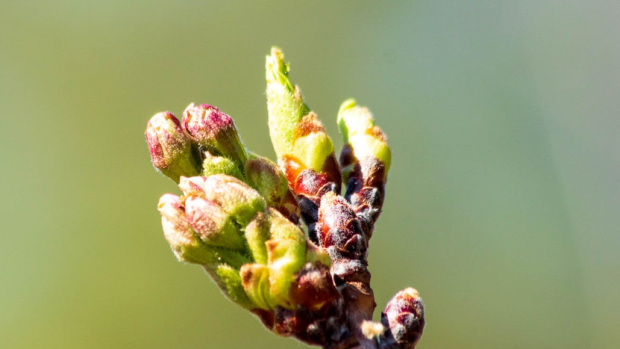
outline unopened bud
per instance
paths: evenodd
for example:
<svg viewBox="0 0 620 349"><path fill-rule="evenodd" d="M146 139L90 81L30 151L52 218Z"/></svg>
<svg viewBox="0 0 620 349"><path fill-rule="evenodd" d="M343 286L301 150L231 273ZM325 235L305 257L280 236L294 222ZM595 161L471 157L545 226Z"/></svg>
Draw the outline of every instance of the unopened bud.
<svg viewBox="0 0 620 349"><path fill-rule="evenodd" d="M297 223L299 215L299 208L294 196L289 187L288 182L284 174L275 163L268 159L251 153L245 164L245 173L248 184L255 189L265 198L267 205L275 208L292 221Z"/></svg>
<svg viewBox="0 0 620 349"><path fill-rule="evenodd" d="M329 259L326 254L307 242L303 232L299 227L284 217L276 209L268 208L265 213L259 211L245 229L245 236L251 253L256 263L268 267L269 280L268 302L271 306L278 305L290 309L295 306L295 302L290 299L290 290L291 284L295 278L294 276L307 262L320 263L317 261L326 260L329 265ZM307 251L309 245L313 247L311 251ZM258 280L255 276L252 280Z"/></svg>
<svg viewBox="0 0 620 349"><path fill-rule="evenodd" d="M265 213L258 213L252 221L246 228L245 232L249 247L257 263L266 264L269 268L269 293L272 303L288 308L293 306L290 300L289 291L293 276L306 262L306 241L303 231L296 225L284 217L276 210L269 207Z"/></svg>
<svg viewBox="0 0 620 349"><path fill-rule="evenodd" d="M366 108L357 106L354 100L350 99L343 103L338 114L338 122L341 134L345 143L340 156L340 162L342 169L343 179L346 184L345 198L349 200L359 218L368 239L372 236L374 225L380 214L383 204L388 173L391 163L391 152L383 132L375 125L370 111Z"/></svg>
<svg viewBox="0 0 620 349"><path fill-rule="evenodd" d="M223 211L221 207L215 203L198 196L191 195L186 198L185 203L185 210L187 218L191 226L196 233L205 244L213 246L217 246L237 250L242 250L245 245L244 240L237 228L232 221L229 215Z"/></svg>
<svg viewBox="0 0 620 349"><path fill-rule="evenodd" d="M208 151L204 151L202 154L203 156L202 173L201 175L206 177L217 174L225 174L236 178L242 180L244 179L243 173L239 170L239 164L235 163L232 159L222 156L217 156L212 154Z"/></svg>
<svg viewBox="0 0 620 349"><path fill-rule="evenodd" d="M194 195L201 196L216 203L240 225L244 227L249 223L256 213L265 209L265 203L260 194L246 184L235 178L224 174L219 174L208 177L193 177L189 178L183 177L180 182L179 187L186 195Z"/></svg>
<svg viewBox="0 0 620 349"><path fill-rule="evenodd" d="M163 112L157 114L150 119L145 130L145 135L154 167L162 173L178 183L180 176L194 176L200 174L200 164L198 158L197 150L193 148L191 143L184 132L177 118L171 112Z"/></svg>
<svg viewBox="0 0 620 349"><path fill-rule="evenodd" d="M300 161L306 168L310 168L319 173L324 171L324 166L328 158L333 155L334 151L333 143L327 134L322 124L318 119L316 114L312 112L302 118L296 126L294 130L293 137L292 155Z"/></svg>
<svg viewBox="0 0 620 349"><path fill-rule="evenodd" d="M271 55L267 57L266 72L270 136L279 160L287 157L296 159L306 168L311 169L318 173L324 172L326 163L333 154L334 150L333 144L322 124L316 116L304 102L298 87L294 87L288 76L289 65L284 63L282 52L277 48L272 48ZM331 177L336 177L340 185L340 174L339 169L328 166L330 171L334 171Z"/></svg>
<svg viewBox="0 0 620 349"><path fill-rule="evenodd" d="M181 198L171 194L165 194L160 200L158 208L162 216L162 226L164 231L164 235L178 259L181 261L198 264L206 266L212 266L224 263L236 268L240 268L244 264L251 262L243 253L229 249L205 244L191 226L185 211L184 203Z"/></svg>
<svg viewBox="0 0 620 349"><path fill-rule="evenodd" d="M408 288L398 292L388 303L382 316L382 321L384 325L388 326L394 339L402 349L409 349L414 348L421 336L425 325L424 314L424 307L421 299L417 291L412 288Z"/></svg>
<svg viewBox="0 0 620 349"><path fill-rule="evenodd" d="M361 258L365 258L367 250L367 240L360 224L353 210L343 197L330 192L326 194L322 197L319 213L319 222L317 225L317 233L320 245L329 251L333 246L339 253L344 253L352 257Z"/></svg>
<svg viewBox="0 0 620 349"><path fill-rule="evenodd" d="M289 239L273 239L266 242L268 257L268 264L270 271L269 281L270 283L270 293L277 304L286 308L292 308L293 305L290 299L290 288L293 281L293 276L305 263L305 243L300 243L297 241Z"/></svg>
<svg viewBox="0 0 620 349"><path fill-rule="evenodd" d="M299 89L293 86L288 76L289 70L289 65L284 62L283 54L280 49L273 47L270 55L266 57L266 72L268 109L270 134L276 153L279 158L291 150L293 142L293 133L295 126L310 110L304 103Z"/></svg>
<svg viewBox="0 0 620 349"><path fill-rule="evenodd" d="M206 264L213 262L212 255L201 242L192 229L186 217L181 199L177 196L170 194L166 194L159 200L158 209L162 216L162 225L165 237L178 259L189 263Z"/></svg>
<svg viewBox="0 0 620 349"><path fill-rule="evenodd" d="M350 145L356 158L360 160L368 158L374 158L382 162L385 168L384 172L385 180L391 164L391 152L386 140L386 136L374 123L372 115L368 109L364 107L357 107L354 99L349 99L342 104L338 115L338 123L344 143ZM353 164L343 164L343 172L349 172L353 169L347 167ZM345 181L348 179L345 174Z"/></svg>
<svg viewBox="0 0 620 349"><path fill-rule="evenodd" d="M215 107L205 104L198 105L190 104L184 113L183 120L183 125L189 136L196 143L210 151L230 158L238 164L243 164L246 159L246 155L245 150L239 138L236 127L232 118Z"/></svg>

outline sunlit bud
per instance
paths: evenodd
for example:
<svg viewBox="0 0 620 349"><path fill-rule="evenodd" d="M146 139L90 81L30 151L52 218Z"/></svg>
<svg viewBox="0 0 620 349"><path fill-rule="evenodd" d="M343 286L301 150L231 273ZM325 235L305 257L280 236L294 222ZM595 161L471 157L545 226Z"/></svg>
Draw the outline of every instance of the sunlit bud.
<svg viewBox="0 0 620 349"><path fill-rule="evenodd" d="M258 211L264 211L265 207L265 202L261 195L246 184L235 178L224 174L219 174L208 177L193 177L189 178L183 177L180 182L179 187L186 195L194 195L201 196L208 200L215 202L240 225L244 227L247 225Z"/></svg>
<svg viewBox="0 0 620 349"><path fill-rule="evenodd" d="M334 152L333 144L330 138L327 134L322 124L318 119L315 113L311 112L303 117L296 126L293 133L293 138L292 155L300 161L307 168L312 169L318 173L323 172L325 162Z"/></svg>
<svg viewBox="0 0 620 349"><path fill-rule="evenodd" d="M186 218L186 216L181 199L177 196L170 194L166 194L159 200L158 208L162 217L162 225L165 237L178 259L181 261L206 265L213 262L213 256L206 248L194 232Z"/></svg>
<svg viewBox="0 0 620 349"><path fill-rule="evenodd" d="M299 215L299 208L294 196L289 187L288 182L284 174L275 163L266 158L250 153L245 164L245 174L247 183L253 188L257 190L266 201L267 205L275 208L292 221L297 223Z"/></svg>
<svg viewBox="0 0 620 349"><path fill-rule="evenodd" d="M294 306L290 299L290 287L296 273L309 259L316 260L323 260L328 259L324 251L320 251L315 246L309 254L306 250L308 245L303 232L299 227L284 217L276 210L269 207L265 213L258 212L254 218L245 229L245 236L252 255L257 264L269 266L269 303L289 308Z"/></svg>
<svg viewBox="0 0 620 349"><path fill-rule="evenodd" d="M357 107L354 99L349 99L341 105L338 116L338 123L344 143L350 145L355 156L360 162L367 158L374 158L382 162L385 167L383 180L385 180L391 164L391 152L386 140L385 134L375 125L372 115L368 109L364 107ZM352 170L351 166L355 164L342 164L345 175L345 182L348 178L348 173Z"/></svg>
<svg viewBox="0 0 620 349"><path fill-rule="evenodd" d="M198 158L197 149L193 148L191 143L184 132L177 118L169 112L161 112L152 117L148 123L145 131L145 135L153 164L155 168L178 183L180 176L194 176L200 174L200 164Z"/></svg>
<svg viewBox="0 0 620 349"><path fill-rule="evenodd" d="M185 199L185 208L186 216L191 226L195 232L206 245L217 246L237 250L242 250L245 245L244 240L237 228L231 220L229 215L223 211L221 207L215 203L198 196L190 195Z"/></svg>
<svg viewBox="0 0 620 349"><path fill-rule="evenodd" d="M264 264L268 264L268 255L266 246L266 242L271 239L276 240L292 240L299 244L307 244L303 251L307 252L305 257L299 256L307 261L319 261L326 265L330 265L330 260L325 251L306 240L303 232L299 227L283 217L279 212L269 207L265 213L258 212L253 220L245 227L245 236L249 247L254 259L257 263Z"/></svg>
<svg viewBox="0 0 620 349"><path fill-rule="evenodd" d="M307 243L303 231L296 225L284 217L276 210L269 207L265 213L258 213L245 229L245 235L251 252L256 262L269 265L269 294L273 303L288 308L293 307L289 297L289 291L293 276L306 262L306 249ZM313 256L320 258L320 253Z"/></svg>
<svg viewBox="0 0 620 349"><path fill-rule="evenodd" d="M251 308L252 304L246 296L242 286L238 268L250 262L243 254L217 247L212 247L205 245L198 235L192 229L186 217L181 198L171 194L166 194L160 200L158 208L162 216L162 223L165 236L177 258L182 261L192 263L201 264L212 277L218 286L231 300L244 307Z"/></svg>
<svg viewBox="0 0 620 349"><path fill-rule="evenodd" d="M232 176L243 181L244 177L240 169L240 166L231 159L227 157L221 156L212 155L209 151L205 151L201 153L203 157L202 167L202 171L201 175L207 177L216 174L224 174Z"/></svg>
<svg viewBox="0 0 620 349"><path fill-rule="evenodd" d="M290 152L293 142L293 132L296 125L310 110L304 103L299 89L293 86L288 76L289 70L289 65L284 63L283 55L280 49L273 47L270 54L266 59L266 73L267 89L266 91L268 103L269 123L270 132L273 145L278 157Z"/></svg>
<svg viewBox="0 0 620 349"><path fill-rule="evenodd" d="M190 104L185 111L183 117L183 126L192 140L210 152L222 155L230 158L238 164L243 164L246 159L246 155L245 150L239 138L236 127L232 118L215 107L205 104L198 105Z"/></svg>
<svg viewBox="0 0 620 349"><path fill-rule="evenodd" d="M224 294L234 302L247 309L252 309L255 307L253 302L247 296L243 287L239 270L232 267L226 264L219 264L213 267L205 267L205 269L213 279Z"/></svg>
<svg viewBox="0 0 620 349"><path fill-rule="evenodd" d="M270 271L269 281L270 283L270 294L278 305L288 308L294 307L290 300L290 287L293 280L293 276L305 263L305 242L301 243L298 241L290 239L273 239L267 241L266 244L268 255L268 264Z"/></svg>
<svg viewBox="0 0 620 349"><path fill-rule="evenodd" d="M382 322L388 326L394 339L398 343L399 348L408 349L414 348L421 336L425 325L424 314L424 307L421 299L417 291L412 288L408 288L398 292L388 303L382 316Z"/></svg>
<svg viewBox="0 0 620 349"><path fill-rule="evenodd" d="M253 302L256 307L267 310L273 309L274 305L270 297L269 270L267 266L259 264L246 264L240 268L240 274L243 288L249 299Z"/></svg>
<svg viewBox="0 0 620 349"><path fill-rule="evenodd" d="M318 173L323 172L325 163L334 151L333 143L326 133L322 124L304 103L298 87L294 87L288 76L289 70L289 65L284 63L282 51L274 47L266 60L267 93L270 135L278 158L281 159L287 156L295 158L306 168L311 169ZM332 175L340 180L339 168L337 172Z"/></svg>

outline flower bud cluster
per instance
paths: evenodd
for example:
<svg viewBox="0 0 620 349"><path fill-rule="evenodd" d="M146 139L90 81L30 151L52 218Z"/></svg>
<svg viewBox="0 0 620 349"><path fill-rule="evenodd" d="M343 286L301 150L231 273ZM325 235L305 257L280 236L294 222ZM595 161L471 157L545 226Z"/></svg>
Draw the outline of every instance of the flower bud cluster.
<svg viewBox="0 0 620 349"><path fill-rule="evenodd" d="M258 191L265 199L268 206L273 207L294 223L298 222L300 214L299 206L284 174L274 162L247 151L243 146L232 118L217 108L206 104L195 105L191 104L184 110L182 123L170 112L157 113L149 122L145 133L152 161L155 168L178 183L181 177L206 176L217 174L225 174L243 181Z"/></svg>
<svg viewBox="0 0 620 349"><path fill-rule="evenodd" d="M305 240L303 231L273 208L268 207L263 197L255 190L236 178L221 173L207 177L181 177L179 186L184 195L180 197L170 194L163 195L159 204L165 236L179 260L204 266L225 294L235 302L248 309L259 309L272 312L278 307L293 309L299 305L315 308L320 308L337 294L329 278L323 279L307 270L319 271L329 267L330 260L324 252Z"/></svg>
<svg viewBox="0 0 620 349"><path fill-rule="evenodd" d="M370 321L376 306L367 259L370 239L384 202L387 176L391 163L391 153L384 134L374 123L371 113L351 100L344 101L338 114L338 123L345 145L337 162L332 142L315 113L305 104L298 87L293 85L288 77L289 65L284 63L282 52L275 47L267 58L266 72L270 135L278 160L278 164L245 149L232 118L215 107L205 104L189 105L180 121L169 112L156 114L148 123L145 134L154 168L178 183L182 196L167 194L160 199L159 206L165 238L180 261L202 265L228 298L257 315L266 327L282 336L293 336L306 343L333 349L359 348L412 349L420 338L425 324L423 304L416 290L409 288L397 293L382 313L381 324ZM307 238L300 226L300 217L307 228ZM347 186L344 196L340 195L342 181Z"/></svg>

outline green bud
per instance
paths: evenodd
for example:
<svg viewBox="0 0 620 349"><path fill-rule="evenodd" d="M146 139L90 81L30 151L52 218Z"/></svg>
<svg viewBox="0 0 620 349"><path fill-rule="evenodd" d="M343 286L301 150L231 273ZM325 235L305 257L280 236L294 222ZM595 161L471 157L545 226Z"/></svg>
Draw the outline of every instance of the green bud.
<svg viewBox="0 0 620 349"><path fill-rule="evenodd" d="M237 228L233 223L228 214L224 212L220 206L213 202L198 196L190 195L185 199L185 210L187 219L193 229L203 242L208 245L237 250L244 250L245 243Z"/></svg>
<svg viewBox="0 0 620 349"><path fill-rule="evenodd" d="M243 288L249 299L259 308L267 310L273 309L274 305L271 299L270 294L269 268L267 266L259 264L247 264L240 268L240 274Z"/></svg>
<svg viewBox="0 0 620 349"><path fill-rule="evenodd" d="M150 119L145 130L145 135L153 164L155 168L168 177L178 183L180 176L194 176L199 174L200 170L200 164L198 160L197 151L193 148L191 143L184 132L177 118L171 112L163 112L157 114Z"/></svg>
<svg viewBox="0 0 620 349"><path fill-rule="evenodd" d="M239 168L239 165L229 158L221 156L214 155L207 151L203 151L203 156L204 158L202 168L202 176L207 177L216 174L225 174L236 178L242 180L245 178Z"/></svg>
<svg viewBox="0 0 620 349"><path fill-rule="evenodd" d="M266 74L267 88L266 92L268 101L269 127L274 148L278 157L290 152L293 142L293 131L303 116L310 112L310 109L304 104L299 89L293 86L288 76L289 69L289 65L284 63L283 55L280 49L273 47L271 51L271 55L266 57Z"/></svg>
<svg viewBox="0 0 620 349"><path fill-rule="evenodd" d="M275 210L271 209L268 212L270 220L270 235L271 239L265 242L268 258L268 263L270 270L270 293L279 306L290 308L293 306L290 300L290 287L293 280L293 276L306 262L306 249L307 241L303 232L299 227L288 220Z"/></svg>
<svg viewBox="0 0 620 349"><path fill-rule="evenodd" d="M299 243L299 241L287 239L273 239L266 242L268 254L268 264L270 271L269 279L270 283L270 293L279 306L292 309L293 305L290 299L290 288L293 281L293 275L305 265L305 243Z"/></svg>
<svg viewBox="0 0 620 349"><path fill-rule="evenodd" d="M269 266L268 299L266 303L291 309L294 305L290 298L290 288L294 278L294 274L298 272L308 260L307 255L313 260L326 260L325 264L329 266L329 257L323 252L310 243L312 251L307 253L308 243L301 229L283 216L276 210L269 207L265 213L258 213L245 230L245 235L251 252L256 263Z"/></svg>
<svg viewBox="0 0 620 349"><path fill-rule="evenodd" d="M269 239L278 240L291 240L300 245L304 245L303 252L298 257L304 261L306 257L303 254L305 250L306 239L303 231L296 225L287 219L275 209L268 207L265 213L258 213L245 229L245 236L249 247L254 259L257 263L264 264L268 264L268 251L265 244ZM318 259L321 252L316 251Z"/></svg>
<svg viewBox="0 0 620 349"><path fill-rule="evenodd" d="M288 180L284 174L275 163L266 158L250 153L245 164L245 172L248 184L259 192L259 194L265 198L267 205L275 208L281 212L286 217L294 222L298 222L299 212L299 207L289 186Z"/></svg>
<svg viewBox="0 0 620 349"><path fill-rule="evenodd" d="M266 60L266 69L267 91L270 135L278 158L291 157L298 159L306 167L320 173L326 160L334 151L333 143L316 117L304 103L298 87L294 87L288 76L289 70L289 65L284 63L282 51L274 47Z"/></svg>
<svg viewBox="0 0 620 349"><path fill-rule="evenodd" d="M238 164L243 164L246 159L245 149L240 140L236 127L232 118L215 107L205 104L198 105L190 104L184 112L183 121L183 126L192 140L204 148L211 152L225 156L230 158Z"/></svg>
<svg viewBox="0 0 620 349"><path fill-rule="evenodd" d="M270 227L271 223L268 215L259 212L249 224L245 227L245 236L251 253L255 262L261 264L266 265L268 262L267 249L265 245L265 242L270 239Z"/></svg>
<svg viewBox="0 0 620 349"><path fill-rule="evenodd" d="M289 190L288 182L285 176L275 163L266 158L250 153L244 167L248 184L259 192L260 195L264 197L268 205L273 206L278 206Z"/></svg>
<svg viewBox="0 0 620 349"><path fill-rule="evenodd" d="M244 227L248 224L257 212L265 210L265 203L260 194L246 184L235 178L224 174L218 174L207 177L182 177L179 186L182 191L187 195L198 195L216 203L240 225Z"/></svg>
<svg viewBox="0 0 620 349"><path fill-rule="evenodd" d="M247 296L243 288L239 270L225 264L220 264L212 268L210 267L204 267L207 272L214 280L224 294L235 303L247 309L251 309L255 308L254 304Z"/></svg>
<svg viewBox="0 0 620 349"><path fill-rule="evenodd" d="M385 167L385 175L386 177L391 164L391 152L387 142L385 134L375 125L372 115L368 109L364 107L357 107L354 99L348 99L341 106L338 115L338 125L344 142L350 144L357 159L361 159L369 157L375 158L381 161ZM343 168L343 173L352 170ZM345 174L344 178L348 178Z"/></svg>
<svg viewBox="0 0 620 349"><path fill-rule="evenodd" d="M322 124L314 113L312 112L302 118L296 128L294 134L294 138L292 150L292 155L308 168L312 169L318 173L322 172L324 165L327 160L334 152L334 147L330 137L327 134Z"/></svg>

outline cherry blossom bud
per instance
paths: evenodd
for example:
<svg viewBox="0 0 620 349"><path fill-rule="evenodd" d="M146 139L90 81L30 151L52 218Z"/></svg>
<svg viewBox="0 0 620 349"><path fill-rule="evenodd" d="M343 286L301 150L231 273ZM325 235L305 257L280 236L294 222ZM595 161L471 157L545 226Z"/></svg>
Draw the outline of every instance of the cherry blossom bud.
<svg viewBox="0 0 620 349"><path fill-rule="evenodd" d="M203 242L208 245L222 247L235 250L240 250L244 249L245 245L244 239L232 221L231 217L217 204L198 196L190 195L185 199L185 210L187 219L193 229Z"/></svg>
<svg viewBox="0 0 620 349"><path fill-rule="evenodd" d="M240 168L239 164L236 163L231 159L227 157L214 155L208 151L203 151L202 154L203 159L202 166L202 171L201 176L207 177L216 174L224 174L235 177L240 180L244 180L244 176Z"/></svg>
<svg viewBox="0 0 620 349"><path fill-rule="evenodd" d="M198 158L197 149L193 148L191 143L184 132L177 118L171 112L163 112L157 114L150 119L145 130L145 135L154 167L162 173L178 183L181 176L194 176L200 174L200 164Z"/></svg>
<svg viewBox="0 0 620 349"><path fill-rule="evenodd" d="M184 205L185 204L180 197L170 194L165 194L159 201L158 208L162 217L162 225L165 237L178 259L182 261L208 266L222 263L226 263L232 266L238 267L250 261L243 254L226 249L215 247L210 247L204 243L191 226L187 218Z"/></svg>
<svg viewBox="0 0 620 349"><path fill-rule="evenodd" d="M266 203L260 194L246 184L235 178L224 174L217 174L209 177L201 177L181 178L179 186L186 195L195 195L200 196L217 204L241 226L244 227L248 224L257 212L264 211Z"/></svg>
<svg viewBox="0 0 620 349"><path fill-rule="evenodd" d="M384 325L388 326L394 339L401 349L413 349L422 335L425 324L424 315L424 306L418 292L412 288L408 288L398 292L388 303L382 315L382 321Z"/></svg>
<svg viewBox="0 0 620 349"><path fill-rule="evenodd" d="M297 224L299 217L299 207L290 188L286 177L274 162L266 158L251 153L245 164L245 174L248 184L259 192L265 198L267 205L275 208L291 221Z"/></svg>
<svg viewBox="0 0 620 349"><path fill-rule="evenodd" d="M196 105L190 104L185 111L183 117L183 126L192 140L207 150L213 153L228 157L241 166L246 160L246 153L238 135L236 127L232 118L215 107L205 104Z"/></svg>

